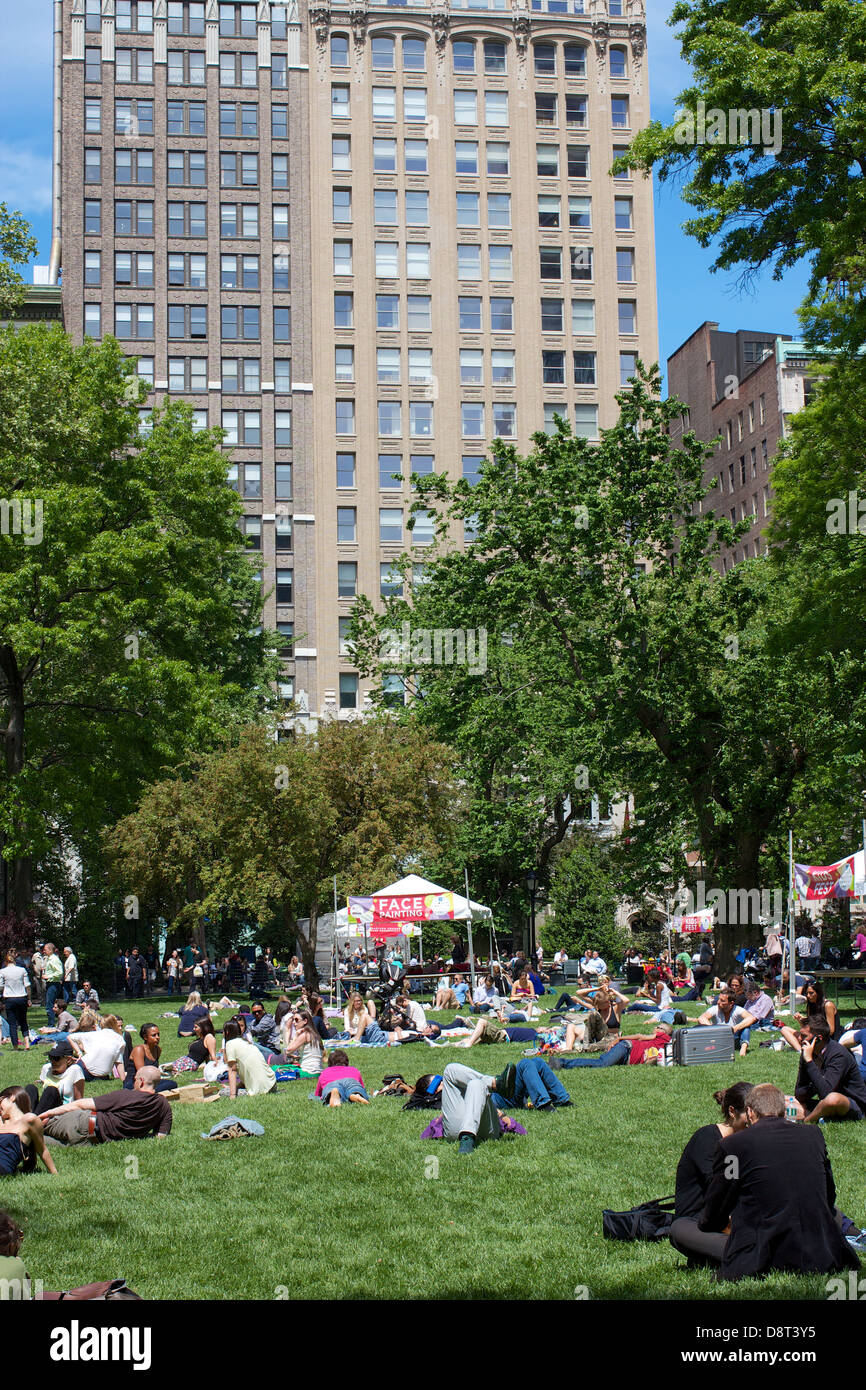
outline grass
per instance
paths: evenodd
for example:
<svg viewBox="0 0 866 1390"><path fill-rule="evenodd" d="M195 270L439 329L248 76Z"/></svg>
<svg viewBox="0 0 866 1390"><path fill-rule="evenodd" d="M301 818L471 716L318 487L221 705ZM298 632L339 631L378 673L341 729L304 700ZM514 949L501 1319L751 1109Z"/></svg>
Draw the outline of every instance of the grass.
<svg viewBox="0 0 866 1390"><path fill-rule="evenodd" d="M471 1158L460 1158L454 1145L420 1141L430 1113L402 1111L396 1097L330 1111L307 1100L313 1084L302 1079L279 1086L277 1095L173 1108L174 1126L169 1140L53 1150L60 1177L40 1173L3 1182L0 1202L26 1230L23 1254L32 1277L55 1289L119 1275L147 1299L572 1299L581 1285L592 1299L825 1299L825 1278L782 1276L718 1286L705 1271L690 1272L667 1242L630 1244L603 1240L601 1209L621 1209L672 1192L678 1155L694 1129L718 1117L711 1093L739 1079L773 1082L790 1092L796 1072L795 1055L756 1049L732 1063L690 1068L639 1067L561 1072L576 1106L549 1118L522 1112L527 1137L481 1145ZM408 1079L458 1059L490 1073L523 1055L521 1045L437 1051L417 1044L397 1049L361 1049L353 1054L371 1092L386 1073L400 1072ZM841 1210L866 1223L865 1125L826 1126ZM124 1007L125 1022L161 1021L164 1061L186 1053L172 1020L158 1018L171 1004L162 998ZM266 1131L262 1138L206 1144L199 1134L231 1112L261 1121ZM7 1045L0 1050L0 1086L35 1080L47 1049L13 1053ZM633 1014L627 1031L647 1031Z"/></svg>

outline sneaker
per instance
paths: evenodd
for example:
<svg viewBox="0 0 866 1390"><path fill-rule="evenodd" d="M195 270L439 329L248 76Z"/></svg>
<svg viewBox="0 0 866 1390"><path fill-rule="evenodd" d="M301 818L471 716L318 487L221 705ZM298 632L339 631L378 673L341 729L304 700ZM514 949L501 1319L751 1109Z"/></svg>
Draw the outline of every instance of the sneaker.
<svg viewBox="0 0 866 1390"><path fill-rule="evenodd" d="M866 1253L866 1232L862 1232L856 1236L850 1235L846 1237L847 1242L853 1249L859 1253Z"/></svg>
<svg viewBox="0 0 866 1390"><path fill-rule="evenodd" d="M502 1073L495 1077L493 1089L506 1099L513 1100L516 1086L516 1065L512 1063L506 1066Z"/></svg>
<svg viewBox="0 0 866 1390"><path fill-rule="evenodd" d="M476 1141L474 1137L468 1134L460 1137L459 1141L458 1152L461 1155L470 1155L475 1152L476 1145Z"/></svg>

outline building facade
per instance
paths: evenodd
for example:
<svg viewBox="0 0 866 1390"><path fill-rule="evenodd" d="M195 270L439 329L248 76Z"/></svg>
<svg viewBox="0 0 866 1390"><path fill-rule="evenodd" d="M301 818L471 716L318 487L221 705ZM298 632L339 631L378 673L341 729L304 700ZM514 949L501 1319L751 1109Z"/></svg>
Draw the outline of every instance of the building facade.
<svg viewBox="0 0 866 1390"><path fill-rule="evenodd" d="M649 118L644 0L489 0L489 4L233 4L132 0L57 0L54 273L61 266L65 322L73 337L117 335L152 390L147 409L167 396L188 400L201 423L225 429L228 477L244 499L244 532L267 595L265 619L283 635L283 692L318 717L364 709L368 692L346 652L346 630L353 600L394 590L389 565L409 546L422 567L433 534L423 515L409 533L410 473L473 477L496 435L528 451L532 434L563 414L589 439L616 420L615 395L640 358L657 359L652 189L649 179L609 175L610 163Z"/></svg>
<svg viewBox="0 0 866 1390"><path fill-rule="evenodd" d="M677 442L689 428L703 441L716 444L716 450L705 466L704 483L713 489L703 505L734 523L749 522L749 527L734 546L723 548L713 562L724 572L739 561L765 552L772 491L770 470L781 440L786 437L789 418L806 404L811 394L808 356L804 344L770 332L720 332L717 323L705 322L668 360L668 386L670 395L682 400L688 408L685 417L671 425L671 435Z"/></svg>

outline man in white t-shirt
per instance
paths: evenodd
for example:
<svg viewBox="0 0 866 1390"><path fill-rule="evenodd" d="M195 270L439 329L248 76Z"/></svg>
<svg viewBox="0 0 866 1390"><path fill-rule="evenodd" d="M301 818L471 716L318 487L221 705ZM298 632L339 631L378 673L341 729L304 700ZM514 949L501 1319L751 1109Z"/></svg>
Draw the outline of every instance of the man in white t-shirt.
<svg viewBox="0 0 866 1390"><path fill-rule="evenodd" d="M67 946L63 950L64 961L63 966L64 993L67 1004L73 1000L77 990L78 982L77 959L71 948Z"/></svg>
<svg viewBox="0 0 866 1390"><path fill-rule="evenodd" d="M86 1080L104 1079L112 1076L114 1067L119 1064L123 1056L125 1044L123 1036L110 1028L70 1034L69 1040L80 1063Z"/></svg>
<svg viewBox="0 0 866 1390"><path fill-rule="evenodd" d="M266 1062L260 1051L251 1043L242 1038L237 1024L230 1021L224 1025L223 1033L225 1058L229 1069L229 1092L232 1099L236 1097L239 1084L251 1096L273 1092L276 1086L276 1075Z"/></svg>
<svg viewBox="0 0 866 1390"><path fill-rule="evenodd" d="M426 1014L421 1004L405 995L396 998L396 1004L402 1011L406 1017L412 1030L420 1032L427 1026Z"/></svg>
<svg viewBox="0 0 866 1390"><path fill-rule="evenodd" d="M751 1028L758 1021L751 1013L735 1004L733 993L724 989L719 995L716 1004L705 1011L698 1019L699 1026L730 1026L740 1042L740 1056L746 1056Z"/></svg>

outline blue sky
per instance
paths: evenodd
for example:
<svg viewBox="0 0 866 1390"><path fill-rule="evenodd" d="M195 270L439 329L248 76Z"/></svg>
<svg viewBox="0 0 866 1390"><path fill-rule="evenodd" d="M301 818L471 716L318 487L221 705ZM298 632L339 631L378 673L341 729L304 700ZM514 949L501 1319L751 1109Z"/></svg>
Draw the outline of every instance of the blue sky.
<svg viewBox="0 0 866 1390"><path fill-rule="evenodd" d="M53 7L50 0L0 0L0 200L22 211L31 222L39 241L39 264L48 262L50 239ZM747 294L738 289L734 273L710 274L712 255L682 233L681 224L690 213L671 185L656 190L656 233L660 345L662 363L706 319L718 321L722 329L755 328L798 334L796 308L805 294L806 272L802 266L789 273L782 282L775 283L768 272L761 275ZM650 76L653 117L670 120L677 95L688 83L688 70L679 58L679 45L666 22L673 0L648 0Z"/></svg>

